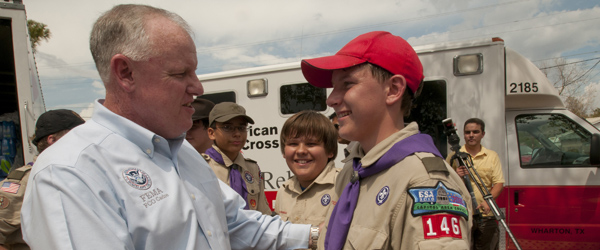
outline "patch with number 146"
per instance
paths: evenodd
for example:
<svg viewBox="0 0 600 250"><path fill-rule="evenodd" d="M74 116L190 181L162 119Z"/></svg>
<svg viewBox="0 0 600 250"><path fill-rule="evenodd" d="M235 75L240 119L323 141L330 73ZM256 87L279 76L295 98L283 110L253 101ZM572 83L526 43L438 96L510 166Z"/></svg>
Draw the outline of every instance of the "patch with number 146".
<svg viewBox="0 0 600 250"><path fill-rule="evenodd" d="M462 234L460 226L460 217L456 215L450 214L436 214L432 215L425 215L421 217L422 219L424 234L424 239L431 239L445 237L462 238Z"/></svg>

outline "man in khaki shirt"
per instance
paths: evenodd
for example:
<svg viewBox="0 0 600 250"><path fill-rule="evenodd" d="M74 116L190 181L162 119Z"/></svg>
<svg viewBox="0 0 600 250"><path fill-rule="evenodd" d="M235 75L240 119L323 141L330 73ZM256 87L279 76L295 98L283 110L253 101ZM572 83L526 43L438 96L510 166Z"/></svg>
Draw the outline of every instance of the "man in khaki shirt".
<svg viewBox="0 0 600 250"><path fill-rule="evenodd" d="M23 239L21 231L21 209L24 195L33 163L29 163L26 165L15 169L11 169L6 179L0 182L0 222L0 250L23 250L30 249ZM73 128L85 122L79 115L70 110L60 109L47 111L39 117L36 123L36 130L32 142L36 146L39 153L42 153L45 149L59 140L59 139Z"/></svg>
<svg viewBox="0 0 600 250"><path fill-rule="evenodd" d="M246 209L259 211L264 214L272 215L272 211L269 207L264 191L264 185L259 166L255 161L244 157L240 152L245 144L247 136L247 123L255 124L253 119L246 115L246 110L240 105L230 102L223 102L214 106L209 115L209 120L208 137L215 142L212 147L202 154L204 158L220 180L226 183L242 196L246 201Z"/></svg>
<svg viewBox="0 0 600 250"><path fill-rule="evenodd" d="M469 249L472 220L469 194L460 178L444 160L428 135L420 134L416 122L404 127L404 117L410 113L412 99L418 95L423 78L423 70L417 54L405 40L388 32L376 31L361 35L351 41L333 56L303 60L301 65L304 76L313 86L333 89L326 103L335 110L338 118L340 137L359 143L350 148L349 160L336 179L336 191L343 187L342 192L336 192L340 197L326 223L319 241L319 246L328 249Z"/></svg>
<svg viewBox="0 0 600 250"><path fill-rule="evenodd" d="M502 193L504 180L499 157L497 153L482 146L481 141L485 135L485 125L484 121L478 118L469 118L464 125L464 134L465 144L461 147L460 151L469 153L472 158L473 166L481 178L485 187L489 190L494 200ZM482 213L482 219L479 224L475 223L472 231L473 249L498 249L499 235L498 225L490 208L473 180L471 182L478 206L477 207ZM462 177L468 174L465 166L455 166L457 162L451 162L454 152L447 157L447 161L455 167L456 171Z"/></svg>
<svg viewBox="0 0 600 250"><path fill-rule="evenodd" d="M334 162L337 152L337 131L324 115L314 111L302 111L289 118L284 124L280 136L282 146L281 150L288 166L294 174L278 191L275 206L275 212L285 221L289 221L293 223L310 224L317 226L323 223L330 208L334 206L337 200L333 200L335 179L340 169L335 168Z"/></svg>

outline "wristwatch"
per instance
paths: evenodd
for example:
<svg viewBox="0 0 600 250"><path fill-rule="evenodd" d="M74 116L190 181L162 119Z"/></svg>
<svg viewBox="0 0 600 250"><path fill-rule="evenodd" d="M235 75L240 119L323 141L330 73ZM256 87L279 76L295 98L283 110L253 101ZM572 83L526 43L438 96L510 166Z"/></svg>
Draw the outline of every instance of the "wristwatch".
<svg viewBox="0 0 600 250"><path fill-rule="evenodd" d="M320 231L319 227L311 227L310 230L310 242L309 246L312 250L316 250L317 248Z"/></svg>

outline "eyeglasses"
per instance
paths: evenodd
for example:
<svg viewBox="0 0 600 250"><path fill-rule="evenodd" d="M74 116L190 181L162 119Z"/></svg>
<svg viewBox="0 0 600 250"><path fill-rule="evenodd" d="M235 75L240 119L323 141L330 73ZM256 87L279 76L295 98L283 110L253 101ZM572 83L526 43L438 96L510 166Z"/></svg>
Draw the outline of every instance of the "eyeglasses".
<svg viewBox="0 0 600 250"><path fill-rule="evenodd" d="M247 131L248 127L246 126L234 126L227 125L218 127L216 127L227 133L232 133L236 130L242 133L248 132Z"/></svg>

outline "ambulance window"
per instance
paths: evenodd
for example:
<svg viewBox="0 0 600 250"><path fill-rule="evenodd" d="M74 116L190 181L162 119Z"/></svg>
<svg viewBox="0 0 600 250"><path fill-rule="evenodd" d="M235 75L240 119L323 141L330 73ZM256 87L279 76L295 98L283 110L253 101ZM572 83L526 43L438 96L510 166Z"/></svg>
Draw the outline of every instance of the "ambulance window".
<svg viewBox="0 0 600 250"><path fill-rule="evenodd" d="M590 166L589 160L591 139L591 133L562 114L534 114L530 115L518 115L515 120L517 128L521 166L525 168L556 167L567 167Z"/></svg>
<svg viewBox="0 0 600 250"><path fill-rule="evenodd" d="M433 80L431 81L425 81L420 96L415 99L414 104L409 117L404 119L406 123L416 121L421 132L429 134L433 139L436 146L439 150L443 157L447 157L447 149L448 147L447 140L442 123L443 120L447 118L446 93L447 89L445 80Z"/></svg>
<svg viewBox="0 0 600 250"><path fill-rule="evenodd" d="M236 96L235 92L231 91L227 92L215 93L206 94L203 94L200 98L206 99L211 101L216 104L223 102L236 102Z"/></svg>
<svg viewBox="0 0 600 250"><path fill-rule="evenodd" d="M327 107L325 102L326 100L326 90L323 88L317 88L307 83L298 84L284 85L280 87L280 105L282 114L293 114L305 110L325 111Z"/></svg>

